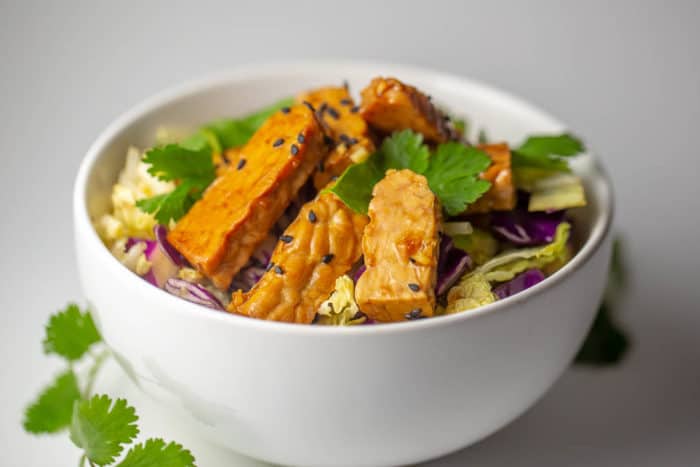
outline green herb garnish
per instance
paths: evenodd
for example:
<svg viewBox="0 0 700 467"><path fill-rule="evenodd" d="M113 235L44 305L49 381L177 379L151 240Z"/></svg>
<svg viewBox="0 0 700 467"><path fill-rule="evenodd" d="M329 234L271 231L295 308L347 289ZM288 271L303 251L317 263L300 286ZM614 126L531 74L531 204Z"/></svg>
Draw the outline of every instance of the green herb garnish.
<svg viewBox="0 0 700 467"><path fill-rule="evenodd" d="M405 129L385 139L381 147L364 162L350 166L328 190L334 193L356 212L367 213L374 185L383 178L386 171L390 169L408 169L425 176L431 189L440 200L448 215L457 215L489 189L491 183L479 179L478 175L490 165L491 160L483 151L455 142L450 142L439 145L432 155L420 134Z"/></svg>
<svg viewBox="0 0 700 467"><path fill-rule="evenodd" d="M100 347L102 341L89 311L81 311L77 305L69 304L66 309L51 316L46 327L46 336L43 342L45 353L58 355L66 360L69 368L58 376L26 410L23 423L25 430L34 434L55 433L69 427L71 441L84 451L79 461L82 467L86 462L93 466L115 465L119 467L143 467L147 466L182 467L194 466L194 458L190 452L177 443L166 444L161 438L154 438L133 446L119 463L114 464L127 445L131 443L139 432L137 425L138 417L134 409L123 399L114 400L106 395L90 395L97 373L110 351L94 352L96 347ZM91 361L83 383L81 385L73 364L87 355Z"/></svg>
<svg viewBox="0 0 700 467"><path fill-rule="evenodd" d="M523 167L543 169L551 171L567 172L570 171L566 158L580 154L585 150L584 145L581 140L572 135L567 133L557 135L552 135L530 136L516 149L512 151L512 165L515 169Z"/></svg>
<svg viewBox="0 0 700 467"><path fill-rule="evenodd" d="M293 103L293 99L287 98L254 113L238 119L221 119L204 126L188 138L180 143L157 146L146 152L143 159L149 166L148 172L163 181L174 181L179 184L172 192L138 200L136 204L142 211L153 214L159 223L167 224L172 220L178 221L202 195L204 191L216 177L216 169L213 162L213 154L220 153L225 149L244 145L264 122L276 111Z"/></svg>
<svg viewBox="0 0 700 467"><path fill-rule="evenodd" d="M170 144L151 149L144 156L144 162L150 165L148 172L161 180L168 181L179 181L178 185L172 192L140 200L135 203L143 211L154 214L158 223L167 224L171 219L176 220L182 217L201 196L203 192L214 179L217 172L213 163L211 146L203 139L196 143L182 144Z"/></svg>
<svg viewBox="0 0 700 467"><path fill-rule="evenodd" d="M610 366L618 363L625 357L630 345L630 339L614 318L614 312L626 290L628 282L626 265L622 247L622 240L618 236L613 245L613 251L607 285L602 303L595 318L594 322L584 342L575 359L575 363L592 366Z"/></svg>

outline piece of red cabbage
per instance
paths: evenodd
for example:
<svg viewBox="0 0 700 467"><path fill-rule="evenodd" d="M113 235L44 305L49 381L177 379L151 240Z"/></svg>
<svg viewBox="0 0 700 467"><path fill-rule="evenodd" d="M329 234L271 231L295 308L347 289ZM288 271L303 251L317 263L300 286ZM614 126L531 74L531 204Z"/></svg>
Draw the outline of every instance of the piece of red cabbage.
<svg viewBox="0 0 700 467"><path fill-rule="evenodd" d="M496 286L493 290L493 292L500 300L510 296L518 293L531 287L545 279L544 273L538 269L529 269L516 276L509 281Z"/></svg>
<svg viewBox="0 0 700 467"><path fill-rule="evenodd" d="M436 295L441 295L447 292L452 285L468 270L472 268L472 261L468 254L462 250L455 247L452 238L447 235L441 234L440 248L439 250L437 278L435 290Z"/></svg>
<svg viewBox="0 0 700 467"><path fill-rule="evenodd" d="M557 211L549 213L545 212L529 212L519 209L513 211L501 212L493 212L491 216L491 230L500 237L518 246L529 246L545 244L553 241L557 228L564 219L565 211Z"/></svg>

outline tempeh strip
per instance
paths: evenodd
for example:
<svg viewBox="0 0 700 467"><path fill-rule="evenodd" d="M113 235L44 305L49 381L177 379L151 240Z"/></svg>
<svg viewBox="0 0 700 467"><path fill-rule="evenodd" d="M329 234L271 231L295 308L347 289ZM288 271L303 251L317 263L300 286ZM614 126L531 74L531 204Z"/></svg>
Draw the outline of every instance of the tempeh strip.
<svg viewBox="0 0 700 467"><path fill-rule="evenodd" d="M229 311L261 319L310 324L320 305L333 291L336 279L350 270L360 257L362 232L367 222L367 217L354 212L332 193L322 193L315 199L305 204L301 209L297 217L285 231L273 252L268 270L254 287L248 292L237 291L233 293Z"/></svg>
<svg viewBox="0 0 700 467"><path fill-rule="evenodd" d="M327 147L323 140L323 130L314 113L305 106L299 105L273 114L240 151L234 167L230 166L207 190L202 197L169 233L168 239L196 269L211 279L218 288L226 289L234 276L246 262L318 164L327 155Z"/></svg>
<svg viewBox="0 0 700 467"><path fill-rule="evenodd" d="M370 221L364 232L362 243L366 270L358 280L355 295L359 308L371 318L381 322L399 321L433 316L435 304L434 291L438 259L439 233L441 226L441 208L438 200L429 187L426 178L409 170L394 171L389 169L385 178L375 185L369 208Z"/></svg>

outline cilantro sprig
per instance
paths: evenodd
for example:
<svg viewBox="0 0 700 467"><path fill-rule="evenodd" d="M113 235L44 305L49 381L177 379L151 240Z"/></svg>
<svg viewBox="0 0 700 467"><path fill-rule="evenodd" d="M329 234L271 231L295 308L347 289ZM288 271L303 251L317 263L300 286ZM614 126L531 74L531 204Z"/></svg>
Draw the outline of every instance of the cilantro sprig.
<svg viewBox="0 0 700 467"><path fill-rule="evenodd" d="M390 169L408 169L425 176L431 189L440 200L448 215L456 215L462 213L469 204L474 202L490 188L490 182L479 179L478 175L490 165L491 160L483 151L455 142L450 142L439 145L432 155L429 148L424 144L422 136L410 130L405 130L396 133L385 139L381 147L365 161L349 167L328 190L334 193L352 209L358 212L367 213L374 185L383 178L386 171Z"/></svg>
<svg viewBox="0 0 700 467"><path fill-rule="evenodd" d="M512 165L515 169L522 168L531 168L562 172L570 172L567 158L577 155L585 151L585 147L582 141L576 137L568 133L564 133L557 135L536 135L528 137L520 146L512 151Z"/></svg>
<svg viewBox="0 0 700 467"><path fill-rule="evenodd" d="M575 359L575 364L601 367L614 365L620 362L628 352L631 340L626 331L620 326L615 318L615 311L623 297L628 285L627 268L624 255L622 238L618 237L613 244L613 251L605 294L591 328Z"/></svg>
<svg viewBox="0 0 700 467"><path fill-rule="evenodd" d="M222 119L209 123L182 142L158 146L148 150L144 156L143 161L150 166L148 172L162 181L173 181L178 184L172 192L138 200L136 204L142 211L153 214L159 223L167 224L172 220L178 221L202 195L204 191L216 177L216 168L213 162L213 155L219 153L228 148L243 146L264 122L276 111L293 103L291 97L279 101L256 112L237 119Z"/></svg>
<svg viewBox="0 0 700 467"><path fill-rule="evenodd" d="M123 399L114 400L107 395L90 395L96 376L109 351L105 350L97 354L94 349L101 346L102 340L89 311L81 311L76 304L69 304L65 309L51 316L47 325L43 346L46 354L55 354L67 362L68 368L54 379L26 409L23 424L26 431L35 434L56 433L69 427L71 441L84 451L79 465L115 465L119 467L144 467L156 465L166 467L193 467L195 460L190 452L177 443L167 443L159 438L153 438L131 447L119 463L115 463L126 447L133 442L139 432L137 424L138 418L135 410ZM82 384L75 368L76 363L88 356L91 361Z"/></svg>

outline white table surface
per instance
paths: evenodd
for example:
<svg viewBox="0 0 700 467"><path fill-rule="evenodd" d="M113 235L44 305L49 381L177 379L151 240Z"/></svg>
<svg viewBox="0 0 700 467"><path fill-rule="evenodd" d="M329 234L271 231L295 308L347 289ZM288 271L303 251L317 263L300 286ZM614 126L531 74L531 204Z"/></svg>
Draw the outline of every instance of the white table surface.
<svg viewBox="0 0 700 467"><path fill-rule="evenodd" d="M254 6L230 2L178 5L174 2L9 2L0 0L0 300L0 440L0 466L77 465L77 452L65 436L36 438L21 432L21 409L60 366L58 361L42 356L40 344L46 316L69 300L81 300L72 244L70 192L78 162L97 133L119 113L161 88L213 71L278 58L353 58L397 61L442 69L493 83L542 106L569 123L603 158L616 184L618 229L625 232L634 285L620 316L634 336L634 348L623 366L608 371L571 369L537 405L511 425L481 443L430 465L700 466L700 228L700 192L697 183L700 168L700 3L691 1L581 2L426 2L253 2ZM111 363L100 380L98 390L128 396L141 413L144 432L182 441L195 452L201 466L255 465L254 461L235 457L198 439L140 395Z"/></svg>

